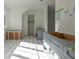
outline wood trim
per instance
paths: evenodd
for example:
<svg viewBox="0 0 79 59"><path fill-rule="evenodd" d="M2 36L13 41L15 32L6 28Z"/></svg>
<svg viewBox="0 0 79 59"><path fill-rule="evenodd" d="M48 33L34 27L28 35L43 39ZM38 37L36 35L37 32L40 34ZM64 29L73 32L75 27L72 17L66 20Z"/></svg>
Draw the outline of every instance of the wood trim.
<svg viewBox="0 0 79 59"><path fill-rule="evenodd" d="M48 32L48 33L61 39L63 39L69 41L75 42L75 36L69 34L56 32Z"/></svg>
<svg viewBox="0 0 79 59"><path fill-rule="evenodd" d="M75 36L68 34L62 33L64 37L64 39L68 40L69 41L75 42Z"/></svg>

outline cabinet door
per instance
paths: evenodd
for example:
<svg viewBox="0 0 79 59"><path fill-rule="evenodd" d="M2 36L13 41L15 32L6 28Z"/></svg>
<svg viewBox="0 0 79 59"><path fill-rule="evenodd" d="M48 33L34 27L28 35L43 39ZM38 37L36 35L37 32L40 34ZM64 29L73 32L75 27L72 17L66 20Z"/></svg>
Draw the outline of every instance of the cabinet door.
<svg viewBox="0 0 79 59"><path fill-rule="evenodd" d="M8 39L8 32L6 32L6 39Z"/></svg>
<svg viewBox="0 0 79 59"><path fill-rule="evenodd" d="M22 39L23 37L23 35L21 31L19 34L19 38Z"/></svg>
<svg viewBox="0 0 79 59"><path fill-rule="evenodd" d="M14 39L14 33L13 32L9 32L9 39Z"/></svg>
<svg viewBox="0 0 79 59"><path fill-rule="evenodd" d="M15 32L15 39L19 39L19 32Z"/></svg>

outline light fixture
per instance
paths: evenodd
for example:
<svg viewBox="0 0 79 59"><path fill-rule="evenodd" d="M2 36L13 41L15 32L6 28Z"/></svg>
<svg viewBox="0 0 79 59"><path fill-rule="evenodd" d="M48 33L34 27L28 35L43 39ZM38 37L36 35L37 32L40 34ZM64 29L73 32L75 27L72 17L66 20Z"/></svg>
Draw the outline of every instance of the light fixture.
<svg viewBox="0 0 79 59"><path fill-rule="evenodd" d="M39 0L42 2L43 2L43 0Z"/></svg>

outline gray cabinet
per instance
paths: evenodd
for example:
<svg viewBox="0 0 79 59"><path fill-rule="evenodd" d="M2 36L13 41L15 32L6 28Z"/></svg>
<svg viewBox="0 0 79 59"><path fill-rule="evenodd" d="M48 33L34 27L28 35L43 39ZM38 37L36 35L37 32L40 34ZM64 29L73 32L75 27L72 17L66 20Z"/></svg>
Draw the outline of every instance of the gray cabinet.
<svg viewBox="0 0 79 59"><path fill-rule="evenodd" d="M39 40L43 40L43 32L42 31L38 31L37 34L37 39Z"/></svg>
<svg viewBox="0 0 79 59"><path fill-rule="evenodd" d="M37 28L36 31L36 35L38 40L43 40L43 31L45 31L41 28Z"/></svg>
<svg viewBox="0 0 79 59"><path fill-rule="evenodd" d="M55 8L51 7L53 6L48 6L48 32L54 32L55 30Z"/></svg>

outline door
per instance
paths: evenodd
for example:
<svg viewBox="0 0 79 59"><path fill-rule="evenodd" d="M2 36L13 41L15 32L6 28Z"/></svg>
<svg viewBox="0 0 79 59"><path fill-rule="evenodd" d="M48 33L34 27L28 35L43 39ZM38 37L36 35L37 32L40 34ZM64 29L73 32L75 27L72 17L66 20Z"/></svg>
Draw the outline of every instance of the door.
<svg viewBox="0 0 79 59"><path fill-rule="evenodd" d="M34 35L34 15L28 15L28 35Z"/></svg>
<svg viewBox="0 0 79 59"><path fill-rule="evenodd" d="M48 6L48 32L55 32L55 8L53 8L50 6Z"/></svg>

